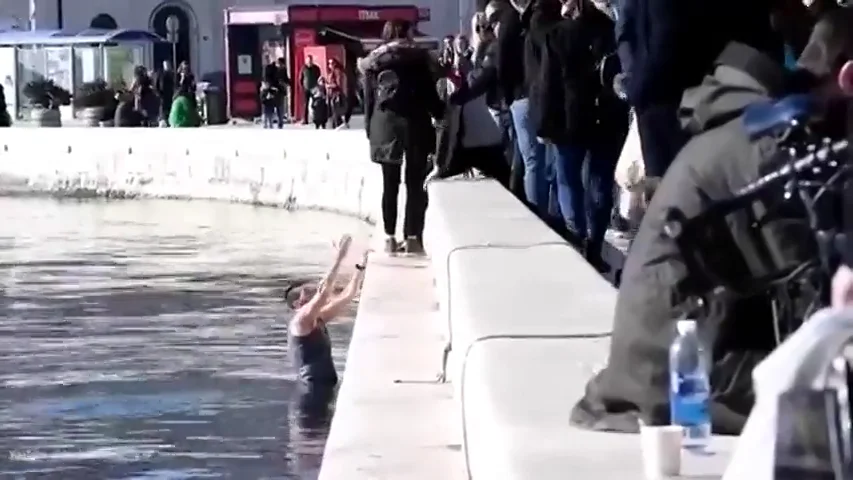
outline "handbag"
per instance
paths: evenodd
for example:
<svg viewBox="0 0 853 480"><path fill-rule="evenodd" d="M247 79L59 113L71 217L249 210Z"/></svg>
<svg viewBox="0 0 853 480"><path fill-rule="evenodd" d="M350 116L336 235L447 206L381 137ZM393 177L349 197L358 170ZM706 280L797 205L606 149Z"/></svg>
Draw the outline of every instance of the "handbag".
<svg viewBox="0 0 853 480"><path fill-rule="evenodd" d="M624 143L615 171L615 182L623 189L630 192L636 192L641 190L644 186L646 176L638 128L636 118L632 118L628 134Z"/></svg>

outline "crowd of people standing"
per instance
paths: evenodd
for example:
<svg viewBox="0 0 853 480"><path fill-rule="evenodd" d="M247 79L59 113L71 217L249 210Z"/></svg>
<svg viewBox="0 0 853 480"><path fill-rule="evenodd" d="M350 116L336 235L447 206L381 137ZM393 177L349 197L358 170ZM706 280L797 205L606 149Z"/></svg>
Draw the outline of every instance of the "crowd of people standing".
<svg viewBox="0 0 853 480"><path fill-rule="evenodd" d="M613 218L615 178L628 153L643 172L640 191L645 211L625 262L616 304L608 365L590 381L584 396L572 411L572 424L594 430L637 432L641 423L656 425L669 423L667 352L690 279L678 246L664 232L665 213L673 208L694 217L714 203L731 198L739 188L758 178L775 158L775 139L751 139L744 127L743 113L751 105L803 93L816 97L827 124L845 125L846 108L836 118L830 103L844 96L838 93L838 72L853 56L853 11L832 0L767 0L762 2L647 0L491 0L474 16L470 37L445 38L437 58L431 58L412 41L413 28L407 22L389 22L383 33L384 43L359 62L365 85L366 128L372 160L381 165L384 183L382 206L387 251L422 252L423 217L428 203L425 183L475 168L506 186L579 249L593 266L606 270L601 254L605 233ZM718 314L700 326L708 337L711 356L712 422L716 433L739 433L753 403L750 372L776 345L773 335L773 307L766 296L727 299ZM805 248L790 223L776 227L763 226L762 234L778 243L780 259ZM397 199L401 177L408 190L402 248L396 240ZM749 238L754 222L733 219L730 226L735 240ZM631 152L631 136L640 144Z"/></svg>
<svg viewBox="0 0 853 480"><path fill-rule="evenodd" d="M142 66L134 67L132 83L128 89L119 91L116 95L117 105L115 116L115 127L155 127L160 126L183 127L200 127L200 117L198 110L196 79L187 62L182 62L176 71L172 69L171 62L164 61L162 67L152 73Z"/></svg>
<svg viewBox="0 0 853 480"><path fill-rule="evenodd" d="M355 105L358 101L357 84L352 69L347 69L338 59L329 58L325 70L316 64L313 55L306 55L304 65L300 68L298 80L302 91L302 125L313 124L317 129L334 128L349 128ZM285 59L281 58L275 63L268 64L265 68L259 94L261 98L263 124L265 128L282 128L287 121L287 110L290 104L288 94L294 86L288 73Z"/></svg>

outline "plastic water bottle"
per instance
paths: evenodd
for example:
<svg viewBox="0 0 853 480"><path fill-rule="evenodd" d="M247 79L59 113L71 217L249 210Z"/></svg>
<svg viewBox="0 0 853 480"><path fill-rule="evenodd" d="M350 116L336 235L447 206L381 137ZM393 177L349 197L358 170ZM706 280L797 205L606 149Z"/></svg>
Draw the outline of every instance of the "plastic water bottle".
<svg viewBox="0 0 853 480"><path fill-rule="evenodd" d="M707 357L698 335L696 322L692 320L679 320L677 324L677 335L670 347L670 389L669 393L671 420L672 424L684 427L683 447L688 448L704 448L711 440L711 425L709 408L710 394L709 370Z"/></svg>

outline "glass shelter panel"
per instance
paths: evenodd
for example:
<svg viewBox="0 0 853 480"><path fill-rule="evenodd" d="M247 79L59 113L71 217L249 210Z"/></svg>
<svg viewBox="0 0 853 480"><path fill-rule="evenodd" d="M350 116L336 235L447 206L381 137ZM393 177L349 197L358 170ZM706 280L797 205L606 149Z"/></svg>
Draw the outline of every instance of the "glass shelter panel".
<svg viewBox="0 0 853 480"><path fill-rule="evenodd" d="M48 79L52 79L58 86L72 93L73 89L71 72L72 64L72 60L71 47L50 47L44 49L45 55L45 75Z"/></svg>
<svg viewBox="0 0 853 480"><path fill-rule="evenodd" d="M81 84L94 81L98 79L104 79L104 65L101 47L91 47L86 46L82 47L74 47L74 86L78 88Z"/></svg>
<svg viewBox="0 0 853 480"><path fill-rule="evenodd" d="M104 47L107 76L106 81L115 87L128 88L132 85L134 68L138 65L144 65L145 49L142 45L131 45L124 45L108 46Z"/></svg>
<svg viewBox="0 0 853 480"><path fill-rule="evenodd" d="M33 81L45 79L46 69L45 49L41 47L33 46L31 47L20 47L18 51L18 72L17 93L21 103L20 110L23 112L29 110L29 99L25 96L24 92L26 85Z"/></svg>

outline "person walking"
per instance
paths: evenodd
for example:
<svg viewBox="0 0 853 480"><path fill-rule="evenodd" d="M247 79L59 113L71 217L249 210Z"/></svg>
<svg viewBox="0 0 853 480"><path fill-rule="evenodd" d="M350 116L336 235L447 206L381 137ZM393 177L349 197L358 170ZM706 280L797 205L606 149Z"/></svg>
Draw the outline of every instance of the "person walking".
<svg viewBox="0 0 853 480"><path fill-rule="evenodd" d="M347 77L342 65L337 59L329 58L326 76L326 82L327 94L330 110L332 128L340 128L343 124L343 117L345 113L346 105L347 100L345 94L347 90Z"/></svg>
<svg viewBox="0 0 853 480"><path fill-rule="evenodd" d="M302 124L309 124L309 109L312 95L311 93L317 85L318 80L322 75L320 68L314 62L314 57L308 54L305 58L305 63L300 72L300 85L302 88L303 115Z"/></svg>
<svg viewBox="0 0 853 480"><path fill-rule="evenodd" d="M405 252L413 254L423 254L422 236L428 199L423 185L430 168L428 157L435 145L435 133L430 119L443 117L445 105L439 98L433 73L431 53L413 43L413 26L408 21L389 21L384 25L382 35L383 44L360 61L359 68L365 77L365 125L370 147L372 161L381 165L383 178L382 211L384 229L386 236L385 249L389 254L397 251L396 231L399 187L403 175L407 191L403 231L405 238Z"/></svg>
<svg viewBox="0 0 853 480"><path fill-rule="evenodd" d="M162 70L155 73L155 88L156 92L160 98L160 112L159 116L160 120L167 122L170 116L171 109L176 88L176 80L174 72L170 61L164 61L162 65Z"/></svg>
<svg viewBox="0 0 853 480"><path fill-rule="evenodd" d="M282 98L283 94L278 75L278 70L275 64L270 64L265 67L264 74L259 93L262 107L262 112L263 128L268 129L273 128L273 124L277 124L277 128L283 129L283 113L282 109L283 103Z"/></svg>

